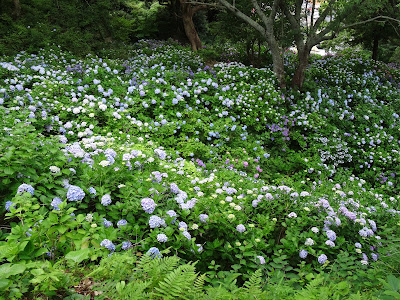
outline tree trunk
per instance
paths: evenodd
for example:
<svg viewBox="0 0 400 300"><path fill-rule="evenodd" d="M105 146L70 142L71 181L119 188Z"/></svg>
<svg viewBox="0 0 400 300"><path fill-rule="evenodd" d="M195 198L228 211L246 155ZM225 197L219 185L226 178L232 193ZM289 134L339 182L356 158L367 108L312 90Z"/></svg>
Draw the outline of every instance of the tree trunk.
<svg viewBox="0 0 400 300"><path fill-rule="evenodd" d="M310 54L310 50L309 49L305 47L304 49L300 50L298 50L298 55L299 63L296 69L294 76L292 80L292 87L298 89L296 88L301 89L303 85L305 78L305 71L307 67L309 62L308 62Z"/></svg>
<svg viewBox="0 0 400 300"><path fill-rule="evenodd" d="M271 39L267 37L266 37L268 45L269 45L272 57L273 65L273 70L278 80L278 81L280 88L285 89L286 87L285 73L284 66L281 54L281 52L277 43L275 39Z"/></svg>
<svg viewBox="0 0 400 300"><path fill-rule="evenodd" d="M185 1L187 0L180 0L182 15L183 23L185 31L185 33L191 45L192 51L196 51L202 48L202 44L194 24L193 19L194 13L198 11L198 9L194 10L192 6Z"/></svg>
<svg viewBox="0 0 400 300"><path fill-rule="evenodd" d="M375 61L377 61L378 57L379 43L379 37L375 35L374 37L373 44L372 55L372 59Z"/></svg>
<svg viewBox="0 0 400 300"><path fill-rule="evenodd" d="M19 18L21 15L21 8L20 1L18 0L13 0L14 5L13 16L15 20L19 19Z"/></svg>

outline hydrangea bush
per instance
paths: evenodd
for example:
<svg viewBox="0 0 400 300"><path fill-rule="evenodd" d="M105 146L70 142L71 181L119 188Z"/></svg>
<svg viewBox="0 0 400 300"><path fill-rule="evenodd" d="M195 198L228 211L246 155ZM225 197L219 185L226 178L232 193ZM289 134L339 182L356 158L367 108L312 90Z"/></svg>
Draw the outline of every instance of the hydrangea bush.
<svg viewBox="0 0 400 300"><path fill-rule="evenodd" d="M336 270L336 261L343 260L344 252L359 269L366 269L385 254L383 249L398 232L399 213L398 204L399 106L399 70L351 57L328 57L315 60L307 73L319 86L302 94L296 91L279 91L269 68L254 69L238 63L219 63L210 68L197 56L182 47L162 42L140 41L128 60L102 58L90 55L80 60L59 50L44 50L35 56L24 53L0 59L0 109L1 131L0 173L3 214L11 229L3 232L0 242L0 262L18 262L32 260L63 260L78 263L97 259L121 251L133 251L159 258L167 248L189 261L198 261L197 268L205 273L216 261L220 270L240 272L244 278L260 267L271 273L278 269L299 278L301 273L325 269ZM5 277L7 289L13 282ZM293 63L288 53L287 64Z"/></svg>

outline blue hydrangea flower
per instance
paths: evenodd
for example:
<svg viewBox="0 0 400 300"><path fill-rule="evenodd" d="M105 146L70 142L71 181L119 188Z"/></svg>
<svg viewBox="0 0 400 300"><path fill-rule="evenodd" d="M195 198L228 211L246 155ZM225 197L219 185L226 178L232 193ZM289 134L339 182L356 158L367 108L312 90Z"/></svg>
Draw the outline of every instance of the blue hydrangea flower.
<svg viewBox="0 0 400 300"><path fill-rule="evenodd" d="M366 254L364 253L362 253L363 259L364 261L368 261L368 258Z"/></svg>
<svg viewBox="0 0 400 300"><path fill-rule="evenodd" d="M159 158L163 160L165 159L167 155L166 152L160 149L155 149L154 152L155 153L157 154Z"/></svg>
<svg viewBox="0 0 400 300"><path fill-rule="evenodd" d="M72 185L71 184L68 188L67 195L67 199L70 201L80 201L85 197L85 193L84 192L80 187Z"/></svg>
<svg viewBox="0 0 400 300"><path fill-rule="evenodd" d="M177 219L176 217L177 215L175 211L171 210L170 210L166 212L168 213L167 214L171 217L175 217L174 218L171 222L171 224L174 224Z"/></svg>
<svg viewBox="0 0 400 300"><path fill-rule="evenodd" d="M122 219L117 222L117 226L119 227L127 225L127 221L124 219Z"/></svg>
<svg viewBox="0 0 400 300"><path fill-rule="evenodd" d="M166 212L170 217L176 217L177 215L175 211L174 210L170 210Z"/></svg>
<svg viewBox="0 0 400 300"><path fill-rule="evenodd" d="M164 243L168 241L168 237L164 234L158 234L157 237L158 242L160 242Z"/></svg>
<svg viewBox="0 0 400 300"><path fill-rule="evenodd" d="M133 246L131 242L129 241L124 241L122 244L122 245L121 249L126 250L127 250Z"/></svg>
<svg viewBox="0 0 400 300"><path fill-rule="evenodd" d="M306 250L302 249L299 253L300 258L305 259L307 257L308 253Z"/></svg>
<svg viewBox="0 0 400 300"><path fill-rule="evenodd" d="M162 256L158 248L154 247L152 247L147 251L146 255L148 255L154 259L155 258L161 258Z"/></svg>
<svg viewBox="0 0 400 300"><path fill-rule="evenodd" d="M189 232L185 230L185 231L182 232L183 235L190 241L191 240L191 236Z"/></svg>
<svg viewBox="0 0 400 300"><path fill-rule="evenodd" d="M104 152L105 156L110 156L114 158L118 155L117 154L116 151L110 148L106 149Z"/></svg>
<svg viewBox="0 0 400 300"><path fill-rule="evenodd" d="M104 239L100 244L101 247L104 247L112 252L116 251L115 250L115 245L108 239Z"/></svg>
<svg viewBox="0 0 400 300"><path fill-rule="evenodd" d="M97 194L97 192L94 187L90 187L88 190L89 192L92 196L96 196Z"/></svg>
<svg viewBox="0 0 400 300"><path fill-rule="evenodd" d="M61 209L57 206L63 202L59 197L56 197L52 200L51 205L53 208L53 209L58 211L59 210Z"/></svg>
<svg viewBox="0 0 400 300"><path fill-rule="evenodd" d="M199 217L200 221L204 223L207 223L207 221L209 218L210 217L206 214L200 214Z"/></svg>
<svg viewBox="0 0 400 300"><path fill-rule="evenodd" d="M324 264L327 260L327 256L324 254L322 254L318 257L318 261L320 264Z"/></svg>
<svg viewBox="0 0 400 300"><path fill-rule="evenodd" d="M170 189L172 193L177 194L181 191L180 190L177 184L176 183L173 183L170 185Z"/></svg>
<svg viewBox="0 0 400 300"><path fill-rule="evenodd" d="M327 230L326 233L327 236L329 240L334 241L336 240L336 234L335 232L331 230Z"/></svg>
<svg viewBox="0 0 400 300"><path fill-rule="evenodd" d="M377 261L379 256L379 255L375 253L371 253L371 256L374 261Z"/></svg>
<svg viewBox="0 0 400 300"><path fill-rule="evenodd" d="M335 243L331 240L328 240L324 243L327 245L331 247L335 247Z"/></svg>
<svg viewBox="0 0 400 300"><path fill-rule="evenodd" d="M149 224L150 228L154 228L162 226L166 226L165 220L164 220L161 218L155 215L152 215L149 220Z"/></svg>
<svg viewBox="0 0 400 300"><path fill-rule="evenodd" d="M5 204L5 207L6 211L10 212L10 207L11 207L15 204L11 201L7 201Z"/></svg>
<svg viewBox="0 0 400 300"><path fill-rule="evenodd" d="M19 186L17 190L17 194L21 194L25 192L29 192L33 197L34 193L34 188L30 185L24 183Z"/></svg>
<svg viewBox="0 0 400 300"><path fill-rule="evenodd" d="M179 227L180 228L184 228L186 231L188 229L188 225L184 222L179 222L178 228Z"/></svg>
<svg viewBox="0 0 400 300"><path fill-rule="evenodd" d="M108 194L104 195L101 199L101 203L103 206L107 206L111 204L111 196Z"/></svg>
<svg viewBox="0 0 400 300"><path fill-rule="evenodd" d="M107 228L114 226L113 225L111 221L109 221L104 218L103 223L103 225Z"/></svg>
<svg viewBox="0 0 400 300"><path fill-rule="evenodd" d="M145 198L141 200L141 204L143 209L145 212L150 214L154 212L155 208L157 205L154 201L153 199L149 198Z"/></svg>

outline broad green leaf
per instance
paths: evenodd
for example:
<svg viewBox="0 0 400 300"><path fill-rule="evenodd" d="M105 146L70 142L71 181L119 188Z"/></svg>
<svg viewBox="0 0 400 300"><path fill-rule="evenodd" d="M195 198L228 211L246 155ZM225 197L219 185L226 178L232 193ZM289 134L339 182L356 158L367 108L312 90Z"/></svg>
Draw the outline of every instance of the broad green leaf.
<svg viewBox="0 0 400 300"><path fill-rule="evenodd" d="M0 266L0 278L7 278L10 276L22 273L25 271L26 267L25 265L21 264L15 264L7 263Z"/></svg>
<svg viewBox="0 0 400 300"><path fill-rule="evenodd" d="M48 252L48 249L44 248L40 248L42 249L39 249L36 251L34 256L37 257L42 255L47 252Z"/></svg>
<svg viewBox="0 0 400 300"><path fill-rule="evenodd" d="M12 282L11 280L7 279L0 279L0 291L3 291L7 289L8 287Z"/></svg>
<svg viewBox="0 0 400 300"><path fill-rule="evenodd" d="M79 263L83 261L84 260L89 258L90 249L88 248L84 248L86 249L81 249L76 251L72 251L68 253L65 257L66 259L74 261L75 263Z"/></svg>

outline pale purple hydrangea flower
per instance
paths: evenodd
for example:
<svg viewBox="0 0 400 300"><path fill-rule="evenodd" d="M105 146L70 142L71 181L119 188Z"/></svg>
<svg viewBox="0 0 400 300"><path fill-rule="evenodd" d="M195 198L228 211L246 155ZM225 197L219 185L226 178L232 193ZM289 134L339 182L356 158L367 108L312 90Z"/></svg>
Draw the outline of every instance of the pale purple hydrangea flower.
<svg viewBox="0 0 400 300"><path fill-rule="evenodd" d="M327 230L326 233L327 236L329 240L334 241L336 240L336 234L335 232L331 230Z"/></svg>
<svg viewBox="0 0 400 300"><path fill-rule="evenodd" d="M184 228L186 231L188 229L188 225L184 222L179 222L178 228L179 227L180 228Z"/></svg>
<svg viewBox="0 0 400 300"><path fill-rule="evenodd" d="M116 251L115 250L115 245L108 239L104 239L100 244L101 247L105 247L106 248L112 252Z"/></svg>
<svg viewBox="0 0 400 300"><path fill-rule="evenodd" d="M89 192L92 196L96 196L97 193L94 187L90 187L88 190Z"/></svg>
<svg viewBox="0 0 400 300"><path fill-rule="evenodd" d="M204 223L207 223L207 221L209 218L210 217L206 214L200 214L199 217L200 221Z"/></svg>
<svg viewBox="0 0 400 300"><path fill-rule="evenodd" d="M377 230L377 227L375 221L368 219L368 221L370 225L372 230L375 231Z"/></svg>
<svg viewBox="0 0 400 300"><path fill-rule="evenodd" d="M335 243L331 240L328 240L324 243L327 245L331 247L335 247Z"/></svg>
<svg viewBox="0 0 400 300"><path fill-rule="evenodd" d="M361 244L357 242L356 244L355 242L355 247L358 248L362 248L362 245Z"/></svg>
<svg viewBox="0 0 400 300"><path fill-rule="evenodd" d="M113 226L112 222L107 220L104 218L103 221L103 225L107 228L112 227Z"/></svg>
<svg viewBox="0 0 400 300"><path fill-rule="evenodd" d="M262 265L263 265L267 262L265 262L265 258L262 256L257 256L256 259L256 263L258 263Z"/></svg>
<svg viewBox="0 0 400 300"><path fill-rule="evenodd" d="M34 188L30 185L24 183L19 186L17 190L17 194L21 194L25 192L29 192L33 197L34 193Z"/></svg>
<svg viewBox="0 0 400 300"><path fill-rule="evenodd" d="M296 218L297 216L298 215L294 212L290 212L292 213L289 213L288 217L291 218Z"/></svg>
<svg viewBox="0 0 400 300"><path fill-rule="evenodd" d="M164 243L168 241L168 237L164 234L158 234L157 237L158 242L160 242Z"/></svg>
<svg viewBox="0 0 400 300"><path fill-rule="evenodd" d="M154 201L153 199L149 198L145 198L141 200L141 204L143 209L145 212L150 214L154 212L155 208L157 205Z"/></svg>
<svg viewBox="0 0 400 300"><path fill-rule="evenodd" d="M170 186L170 189L172 193L177 194L178 194L180 190L176 183L172 183Z"/></svg>
<svg viewBox="0 0 400 300"><path fill-rule="evenodd" d="M166 152L160 149L156 149L155 148L154 153L156 153L161 160L164 160L165 159L167 155Z"/></svg>
<svg viewBox="0 0 400 300"><path fill-rule="evenodd" d="M189 240L191 240L191 236L189 232L185 230L185 231L182 232L183 235Z"/></svg>
<svg viewBox="0 0 400 300"><path fill-rule="evenodd" d="M306 250L302 249L299 253L300 258L305 259L307 257L308 253Z"/></svg>
<svg viewBox="0 0 400 300"><path fill-rule="evenodd" d="M117 154L116 151L110 148L106 149L104 152L105 156L110 156L114 158L118 155Z"/></svg>
<svg viewBox="0 0 400 300"><path fill-rule="evenodd" d="M379 256L379 255L375 253L371 253L371 256L374 261L377 261Z"/></svg>
<svg viewBox="0 0 400 300"><path fill-rule="evenodd" d="M129 241L124 241L122 244L122 245L121 249L126 250L127 250L133 246L131 242Z"/></svg>
<svg viewBox="0 0 400 300"><path fill-rule="evenodd" d="M152 247L147 251L146 255L147 255L153 258L153 259L156 258L161 258L162 256L158 248L154 247Z"/></svg>
<svg viewBox="0 0 400 300"><path fill-rule="evenodd" d="M324 254L322 254L318 257L318 261L320 264L324 264L327 260L327 256Z"/></svg>
<svg viewBox="0 0 400 300"><path fill-rule="evenodd" d="M127 225L127 221L124 219L122 219L117 222L117 226L119 227Z"/></svg>
<svg viewBox="0 0 400 300"><path fill-rule="evenodd" d="M237 193L237 190L235 188L229 187L226 189L226 193L229 195Z"/></svg>
<svg viewBox="0 0 400 300"><path fill-rule="evenodd" d="M245 232L246 230L245 226L243 224L239 224L236 228L237 231L241 233Z"/></svg>
<svg viewBox="0 0 400 300"><path fill-rule="evenodd" d="M6 211L10 212L10 207L11 207L15 204L11 201L7 201L5 204L5 207Z"/></svg>
<svg viewBox="0 0 400 300"><path fill-rule="evenodd" d="M112 200L111 201L111 196L108 194L104 194L106 195L102 196L101 200L101 204L104 206L107 206L111 204Z"/></svg>
<svg viewBox="0 0 400 300"><path fill-rule="evenodd" d="M58 211L61 209L57 206L63 202L59 197L56 197L52 200L51 205L55 211L56 210Z"/></svg>
<svg viewBox="0 0 400 300"><path fill-rule="evenodd" d="M170 217L176 217L177 215L175 211L174 210L170 210L166 212Z"/></svg>
<svg viewBox="0 0 400 300"><path fill-rule="evenodd" d="M161 218L155 215L152 215L149 220L149 224L150 228L154 228L162 226L166 226L165 220L164 220Z"/></svg>
<svg viewBox="0 0 400 300"><path fill-rule="evenodd" d="M370 229L366 227L365 227L360 230L359 231L359 235L363 237L373 236L371 235L373 235L373 231Z"/></svg>
<svg viewBox="0 0 400 300"><path fill-rule="evenodd" d="M75 201L73 202L80 201L85 197L85 192L79 187L78 186L70 185L68 188L67 195L67 199L70 201Z"/></svg>

